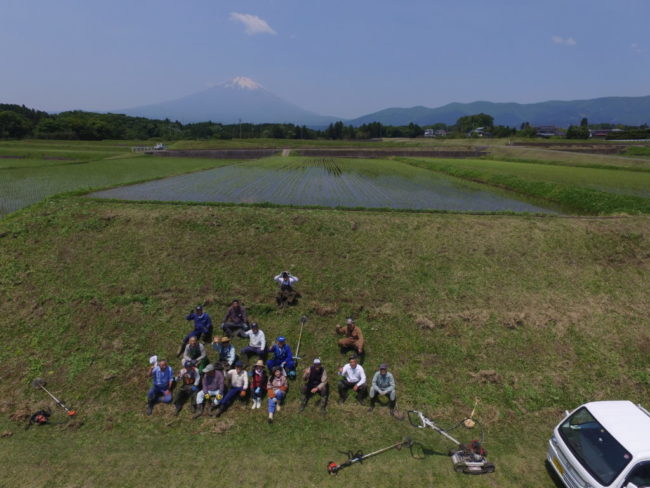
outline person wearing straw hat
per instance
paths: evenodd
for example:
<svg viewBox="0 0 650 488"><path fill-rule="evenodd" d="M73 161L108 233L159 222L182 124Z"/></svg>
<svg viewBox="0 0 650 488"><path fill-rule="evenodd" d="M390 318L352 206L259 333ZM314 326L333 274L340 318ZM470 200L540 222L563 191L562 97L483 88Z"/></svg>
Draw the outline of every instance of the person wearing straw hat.
<svg viewBox="0 0 650 488"><path fill-rule="evenodd" d="M326 413L329 392L327 372L323 366L322 366L320 358L315 358L312 365L304 370L303 375L304 384L301 389L302 395L302 399L299 411L303 411L312 395L319 394L321 398L321 412Z"/></svg>
<svg viewBox="0 0 650 488"><path fill-rule="evenodd" d="M379 370L374 374L369 392L370 404L368 411L372 411L375 407L378 396L387 396L389 400L389 410L391 415L395 415L396 395L395 381L392 373L388 372L388 364L383 363L379 366Z"/></svg>
<svg viewBox="0 0 650 488"><path fill-rule="evenodd" d="M267 380L268 380L266 370L264 366L264 362L260 359L255 364L249 374L249 386L253 403L251 409L260 409L264 394L266 390Z"/></svg>
<svg viewBox="0 0 650 488"><path fill-rule="evenodd" d="M215 336L212 346L213 350L217 353L217 358L215 362L219 362L223 364L224 370L229 370L234 363L236 358L236 352L234 347L231 343L231 338L224 336L220 338Z"/></svg>

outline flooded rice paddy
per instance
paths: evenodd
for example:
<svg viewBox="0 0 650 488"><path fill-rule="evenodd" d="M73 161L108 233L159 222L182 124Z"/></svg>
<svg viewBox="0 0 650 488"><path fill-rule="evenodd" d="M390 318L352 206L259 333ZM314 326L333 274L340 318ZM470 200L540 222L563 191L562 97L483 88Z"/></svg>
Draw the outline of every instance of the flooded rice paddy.
<svg viewBox="0 0 650 488"><path fill-rule="evenodd" d="M266 203L303 206L349 207L490 212L499 211L555 213L554 210L520 200L513 194L497 191L485 186L466 182L427 170L388 160L318 159L276 157L230 165L214 169L92 193L92 197L132 200L245 203Z"/></svg>

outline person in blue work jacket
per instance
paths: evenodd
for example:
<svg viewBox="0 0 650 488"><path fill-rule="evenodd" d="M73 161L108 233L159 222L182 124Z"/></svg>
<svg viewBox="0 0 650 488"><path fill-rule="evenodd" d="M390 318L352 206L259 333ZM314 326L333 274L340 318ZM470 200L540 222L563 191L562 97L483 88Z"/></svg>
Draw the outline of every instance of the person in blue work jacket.
<svg viewBox="0 0 650 488"><path fill-rule="evenodd" d="M159 402L167 403L171 403L172 399L172 394L171 392L174 378L172 368L165 359L161 359L159 362L150 368L149 375L153 380L153 384L147 395L148 402L146 411L147 415L151 415L155 404Z"/></svg>
<svg viewBox="0 0 650 488"><path fill-rule="evenodd" d="M290 372L293 372L293 376L295 376L295 372L296 364L293 358L291 349L286 342L286 338L283 336L279 336L276 341L276 342L270 349L270 351L273 355L273 357L267 361L267 368L271 371L276 367L284 368L288 375L291 376Z"/></svg>
<svg viewBox="0 0 650 488"><path fill-rule="evenodd" d="M212 342L213 327L210 315L203 311L203 307L201 305L197 305L194 310L189 313L186 317L187 321L194 320L194 329L184 337L183 341L177 353L177 358L182 356L191 337L195 337L207 344Z"/></svg>

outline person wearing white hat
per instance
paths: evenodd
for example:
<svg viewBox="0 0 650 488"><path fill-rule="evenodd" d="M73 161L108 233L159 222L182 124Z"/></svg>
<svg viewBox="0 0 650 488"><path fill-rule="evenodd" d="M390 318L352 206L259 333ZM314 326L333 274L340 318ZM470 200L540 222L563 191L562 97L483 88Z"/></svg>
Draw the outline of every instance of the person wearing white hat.
<svg viewBox="0 0 650 488"><path fill-rule="evenodd" d="M315 358L312 365L304 370L303 375L304 384L301 389L302 395L302 399L300 407L300 411L303 411L312 395L319 394L321 398L321 412L325 414L327 407L329 392L327 372L323 366L322 366L320 358Z"/></svg>

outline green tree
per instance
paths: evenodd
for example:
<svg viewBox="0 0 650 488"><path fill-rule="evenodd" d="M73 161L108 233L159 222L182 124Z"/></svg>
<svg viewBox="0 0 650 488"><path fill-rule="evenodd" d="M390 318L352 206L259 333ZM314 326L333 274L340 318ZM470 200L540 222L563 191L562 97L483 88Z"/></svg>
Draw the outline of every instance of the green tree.
<svg viewBox="0 0 650 488"><path fill-rule="evenodd" d="M458 131L464 133L469 132L480 127L483 127L491 130L494 124L494 118L490 115L483 113L471 115L461 117L457 120L456 125Z"/></svg>
<svg viewBox="0 0 650 488"><path fill-rule="evenodd" d="M9 111L5 110L0 112L0 138L22 138L29 134L32 129L32 125L26 117L13 111Z"/></svg>

